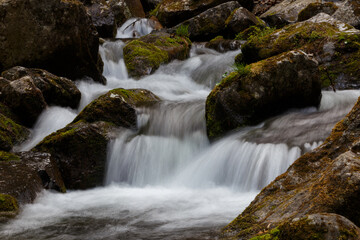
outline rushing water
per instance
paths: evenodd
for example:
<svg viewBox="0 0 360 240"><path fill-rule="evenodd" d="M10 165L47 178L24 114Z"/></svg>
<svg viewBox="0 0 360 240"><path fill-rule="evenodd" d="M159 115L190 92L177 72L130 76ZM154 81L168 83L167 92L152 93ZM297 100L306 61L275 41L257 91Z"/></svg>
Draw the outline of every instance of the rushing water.
<svg viewBox="0 0 360 240"><path fill-rule="evenodd" d="M104 74L109 81L106 86L87 80L78 81L77 85L82 93L81 103L77 110L55 107L48 108L39 118L32 132L32 138L18 149L27 150L34 146L45 136L71 122L75 115L93 99L114 88L145 88L157 94L162 100L158 105L138 109L138 131L123 130L118 137L109 143L107 169L104 187L83 191L70 191L66 194L50 192L42 192L33 204L26 205L18 217L0 228L0 239L213 239L212 234L233 219L246 207L259 191L277 176L286 170L289 165L303 153L316 147L326 138L334 124L342 118L351 108L360 94L360 91L323 92L320 108L295 109L255 126L231 133L211 145L206 136L204 113L205 99L215 84L221 80L223 73L230 71L237 51L223 54L197 46L192 47L191 58L185 61L175 61L162 67L154 74L138 80L128 78L122 55L123 41L104 42L100 50L104 63ZM145 22L131 20L129 27L123 25L118 37L129 37L148 33L149 29Z"/></svg>

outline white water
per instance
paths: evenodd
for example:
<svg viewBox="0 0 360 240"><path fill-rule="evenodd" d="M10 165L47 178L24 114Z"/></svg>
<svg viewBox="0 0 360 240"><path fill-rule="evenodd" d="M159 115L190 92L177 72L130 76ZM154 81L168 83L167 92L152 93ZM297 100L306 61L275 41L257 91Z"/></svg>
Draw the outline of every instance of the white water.
<svg viewBox="0 0 360 240"><path fill-rule="evenodd" d="M333 125L349 111L359 95L360 91L352 91L324 92L319 111L313 108L290 111L256 126L232 133L212 144L207 141L204 114L205 100L211 89L231 67L234 58L238 52L220 54L208 49L193 47L191 58L183 62L175 61L161 68L153 75L137 80L128 78L122 56L123 41L105 42L99 51L105 63L104 74L109 81L106 86L89 81L81 81L77 83L82 95L80 106L76 111L56 107L48 109L39 119L33 131L33 138L25 149L36 144L43 136L71 122L75 114L95 98L113 88L147 88L162 98L162 102L150 108L138 109L138 131L125 130L108 145L108 161L105 187L84 191L70 191L66 194L44 192L39 196L34 204L26 205L19 216L14 220L0 228L0 239L187 239L212 239L211 234L229 222L245 208L260 190L277 176L286 170L289 165L305 151L309 151L319 145L330 132ZM52 117L57 115L58 124Z"/></svg>

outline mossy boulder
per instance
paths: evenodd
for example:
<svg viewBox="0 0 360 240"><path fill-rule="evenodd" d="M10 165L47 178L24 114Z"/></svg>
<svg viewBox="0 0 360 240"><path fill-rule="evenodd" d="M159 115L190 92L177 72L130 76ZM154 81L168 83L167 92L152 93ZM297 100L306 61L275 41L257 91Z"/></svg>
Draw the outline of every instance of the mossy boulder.
<svg viewBox="0 0 360 240"><path fill-rule="evenodd" d="M314 2L316 3L311 3L305 8L299 12L298 17L298 21L304 21L313 17L320 13L325 13L329 15L331 15L335 13L335 11L339 8L332 2L328 2L324 3L318 2Z"/></svg>
<svg viewBox="0 0 360 240"><path fill-rule="evenodd" d="M233 36L238 33L243 31L248 28L252 26L261 25L265 25L265 23L259 18L258 18L252 13L245 8L241 7L237 9L228 17L228 18L225 23L228 30Z"/></svg>
<svg viewBox="0 0 360 240"><path fill-rule="evenodd" d="M1 21L0 32L1 39L0 46L0 71L16 66L34 67L44 69L61 76L67 77L73 80L87 76L92 78L98 82L104 83L105 79L102 75L102 71L101 60L98 53L99 43L97 31L87 13L83 4L77 0L49 0L45 1L41 0L14 0L10 1L1 1L0 6L0 17Z"/></svg>
<svg viewBox="0 0 360 240"><path fill-rule="evenodd" d="M340 21L344 22L353 26L358 29L360 29L360 4L358 0L347 0L340 4L340 5L338 9L333 15L333 17Z"/></svg>
<svg viewBox="0 0 360 240"><path fill-rule="evenodd" d="M24 77L29 76L32 80L34 84L41 92L45 100L48 105L57 105L66 107L77 108L81 98L81 93L76 86L73 81L69 79L61 77L56 76L52 74L47 71L40 69L34 69L17 66L3 72L2 72L1 76L10 81L15 81Z"/></svg>
<svg viewBox="0 0 360 240"><path fill-rule="evenodd" d="M219 36L211 40L205 44L205 47L216 50L217 51L223 53L229 51L237 50L240 49L241 45L241 41L237 40L224 39L222 36Z"/></svg>
<svg viewBox="0 0 360 240"><path fill-rule="evenodd" d="M175 59L183 60L189 57L190 51L191 41L187 38L169 34L164 32L159 32L150 34L130 42L125 46L123 50L125 63L130 76L136 78L146 75L152 74L162 64L167 63Z"/></svg>
<svg viewBox="0 0 360 240"><path fill-rule="evenodd" d="M337 214L346 218L359 227L360 221L360 211L358 207L360 203L360 146L359 142L360 136L360 98L348 115L335 125L330 135L321 146L310 152L303 155L292 164L286 172L278 177L258 194L253 202L232 222L224 229L224 233L227 237L231 236L236 239L246 239L258 234L265 229L284 225L288 229L300 228L296 227L298 222L309 215L318 214ZM343 223L348 220L341 219L339 226L352 226L342 233L350 236L357 231L352 224ZM357 234L354 238L343 238L346 239L359 239ZM325 219L320 216L317 221ZM336 226L336 222L330 221ZM291 236L290 231L287 236Z"/></svg>
<svg viewBox="0 0 360 240"><path fill-rule="evenodd" d="M103 184L107 153L107 145L110 139L114 139L119 128L137 129L137 117L135 107L152 104L160 99L147 90L137 89L131 90L119 89L115 89L101 96L89 104L75 119L75 120L64 128L48 136L33 149L35 151L41 151L51 153L56 160L67 188L74 189L85 189L95 187Z"/></svg>
<svg viewBox="0 0 360 240"><path fill-rule="evenodd" d="M9 218L16 216L18 212L18 208L19 208L17 200L12 196L7 194L4 194L0 193L0 223L5 220L5 221Z"/></svg>
<svg viewBox="0 0 360 240"><path fill-rule="evenodd" d="M321 85L317 62L302 51L292 51L246 66L238 66L237 71L231 73L225 78L215 87L207 98L206 103L206 115L207 133L210 139L216 138L226 133L231 130L248 125L254 125L259 123L267 118L285 111L290 108L298 108L310 106L318 106L321 98Z"/></svg>
<svg viewBox="0 0 360 240"><path fill-rule="evenodd" d="M243 61L248 64L254 62L285 52L295 49L299 49L309 54L313 54L315 58L319 63L323 87L328 87L331 83L337 89L344 89L358 87L360 83L360 69L357 67L360 63L360 32L352 27L336 20L325 13L321 13L306 21L285 26L283 29L262 32L252 35L248 42L242 45Z"/></svg>
<svg viewBox="0 0 360 240"><path fill-rule="evenodd" d="M230 0L163 0L157 7L153 12L153 13L165 27L172 27L186 20L196 16L205 11L209 9L217 6L224 3L232 1ZM240 0L236 1L243 6L251 11L254 3L253 0Z"/></svg>
<svg viewBox="0 0 360 240"><path fill-rule="evenodd" d="M13 148L13 146L22 142L26 140L30 133L28 129L9 118L1 113L0 114L0 150L9 151Z"/></svg>
<svg viewBox="0 0 360 240"><path fill-rule="evenodd" d="M189 39L193 40L202 41L207 41L218 35L227 34L227 30L233 31L231 28L227 29L226 28L227 23L231 21L232 16L241 5L236 1L230 1L209 9L203 12L198 15L183 22L174 27L174 30L178 28L182 25L188 26Z"/></svg>

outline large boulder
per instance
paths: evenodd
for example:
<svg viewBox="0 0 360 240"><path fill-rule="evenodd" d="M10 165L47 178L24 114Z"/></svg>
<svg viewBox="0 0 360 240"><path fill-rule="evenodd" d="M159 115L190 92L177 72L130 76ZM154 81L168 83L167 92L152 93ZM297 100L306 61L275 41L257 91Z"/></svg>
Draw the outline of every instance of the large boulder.
<svg viewBox="0 0 360 240"><path fill-rule="evenodd" d="M345 0L344 3L339 6L338 10L334 13L333 17L341 21L351 25L357 28L358 29L360 29L360 4L358 0Z"/></svg>
<svg viewBox="0 0 360 240"><path fill-rule="evenodd" d="M243 61L248 64L254 62L294 49L300 49L309 54L313 54L315 58L318 62L324 87L332 85L337 89L357 88L360 84L360 70L358 67L360 64L360 31L346 24L336 20L327 14L321 13L306 21L288 25L283 28L278 30L268 29L253 35L249 39L242 47Z"/></svg>
<svg viewBox="0 0 360 240"><path fill-rule="evenodd" d="M235 10L241 6L237 1L231 1L217 6L207 10L200 14L190 19L185 21L174 27L176 29L183 25L184 26L188 26L189 39L193 40L204 41L209 40L218 35L222 35L222 34L226 33L226 29L227 19L231 19L232 15L236 12Z"/></svg>
<svg viewBox="0 0 360 240"><path fill-rule="evenodd" d="M76 86L73 81L66 78L56 76L44 70L40 69L32 69L18 66L10 69L6 71L2 72L1 76L6 79L10 81L15 81L26 76L30 76L34 84L41 92L45 100L48 105L57 105L66 107L77 108L81 98L81 93Z"/></svg>
<svg viewBox="0 0 360 240"><path fill-rule="evenodd" d="M215 87L207 98L206 103L206 116L207 132L210 139L216 138L231 130L244 126L257 124L269 117L276 115L290 108L298 108L310 106L318 106L321 98L321 84L317 62L305 53L301 51L292 51L243 67L245 66L239 65L237 71L231 73L225 78Z"/></svg>
<svg viewBox="0 0 360 240"><path fill-rule="evenodd" d="M202 12L206 11L206 10L226 2L232 1L230 0L163 0L157 7L153 12L153 13L165 27L172 27L186 20L196 16ZM253 6L253 0L239 0L238 2L244 7L251 10Z"/></svg>
<svg viewBox="0 0 360 240"><path fill-rule="evenodd" d="M75 120L64 128L48 136L33 149L36 151L41 151L51 153L56 160L67 188L76 189L84 189L102 185L105 172L107 145L108 141L116 137L117 129L124 128L136 130L137 124L137 117L135 107L145 104L152 104L160 100L159 98L147 90L137 89L132 90L118 89L114 89L90 103L75 119Z"/></svg>
<svg viewBox="0 0 360 240"><path fill-rule="evenodd" d="M175 59L183 60L189 57L190 51L191 41L185 37L178 36L169 34L164 32L158 32L156 33L150 34L130 42L125 46L123 50L125 63L130 76L133 77L138 78L145 75L149 75L153 73L162 64L167 63Z"/></svg>
<svg viewBox="0 0 360 240"><path fill-rule="evenodd" d="M346 117L335 125L330 135L321 146L311 152L305 154L295 161L286 172L278 177L260 192L252 203L231 223L223 230L228 239L248 239L266 229L278 227L281 232L282 225L284 230L293 228L291 239L305 239L303 238L294 238L296 231L300 235L303 228L299 225L305 217L305 224L322 221L331 221L333 231L337 223L341 230L345 226L349 226L342 234L350 234L344 238L336 238L336 233L332 238L318 237L318 239L360 239L359 230L356 226L360 226L360 211L358 207L360 203L360 146L359 142L360 136L360 99ZM343 217L335 217L334 221L328 218L335 216L313 218L318 214L329 214L327 213L337 214ZM282 240L290 236L288 232Z"/></svg>
<svg viewBox="0 0 360 240"><path fill-rule="evenodd" d="M305 8L299 12L298 17L298 21L304 21L313 17L320 13L325 13L329 15L331 15L335 13L335 11L339 8L332 2L328 2L324 3L318 2L314 2L316 3L311 3Z"/></svg>
<svg viewBox="0 0 360 240"><path fill-rule="evenodd" d="M45 69L55 74L67 77L73 80L84 76L88 76L99 82L104 83L105 79L102 75L101 60L98 53L99 43L97 32L90 19L83 4L76 0L50 0L46 1L38 0L5 0L0 2L0 71L19 65L27 67L35 67Z"/></svg>

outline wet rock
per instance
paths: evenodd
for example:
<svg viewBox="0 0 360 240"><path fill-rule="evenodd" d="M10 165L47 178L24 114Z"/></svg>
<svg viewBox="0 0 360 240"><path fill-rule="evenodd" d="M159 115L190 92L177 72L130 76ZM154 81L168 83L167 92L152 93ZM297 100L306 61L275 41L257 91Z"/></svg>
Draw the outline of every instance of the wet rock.
<svg viewBox="0 0 360 240"><path fill-rule="evenodd" d="M196 16L205 11L218 5L231 1L232 0L170 0L164 0L158 6L153 13L165 27L172 27L186 20ZM238 3L242 6L250 10L252 9L253 5L253 0L239 0Z"/></svg>
<svg viewBox="0 0 360 240"><path fill-rule="evenodd" d="M88 76L99 82L104 83L105 79L102 75L101 60L98 53L99 42L97 32L86 12L85 7L77 0L68 1L62 0L50 0L46 1L36 0L9 0L0 2L0 17L1 21L0 30L0 71L19 65L27 67L35 67L45 69L55 74L67 77L73 80Z"/></svg>
<svg viewBox="0 0 360 240"><path fill-rule="evenodd" d="M185 21L174 27L176 29L183 25L188 27L189 38L192 40L204 41L209 40L214 37L226 33L226 24L231 21L232 15L236 12L235 10L240 7L239 3L235 1L224 3L213 8L209 9L198 15L190 19ZM235 26L235 22L233 21L231 26ZM234 33L231 35L235 35ZM228 29L232 30L231 28Z"/></svg>
<svg viewBox="0 0 360 240"><path fill-rule="evenodd" d="M48 136L34 148L37 151L42 151L51 153L56 160L67 188L76 189L85 189L97 186L102 185L105 172L106 157L108 140L115 138L119 128L126 128L136 130L137 124L137 119L135 107L145 104L152 104L160 99L149 91L140 89L129 90L119 89L115 89L100 97L92 102L75 118L75 120L64 128Z"/></svg>
<svg viewBox="0 0 360 240"><path fill-rule="evenodd" d="M303 218L310 220L307 225L323 226L322 222L331 222L330 231L335 231L338 225L340 235L348 234L345 239L359 239L358 229L353 225L360 226L360 211L358 207L360 199L360 157L357 151L351 151L352 146L356 145L360 136L360 99L346 117L336 124L330 135L321 146L310 152L303 155L292 164L286 172L278 177L260 192L252 203L231 223L224 230L226 237L232 236L241 239L247 239L265 229L270 225L272 228L284 225L288 229L299 229L299 237L301 228L296 227L298 223L301 223ZM344 217L340 217L331 214L337 214ZM347 231L341 231L346 226ZM324 237L318 239L329 239Z"/></svg>
<svg viewBox="0 0 360 240"><path fill-rule="evenodd" d="M58 105L60 106L76 108L80 101L81 97L81 93L76 86L72 81L66 78L56 76L44 70L40 69L33 69L16 66L4 72L0 75L10 81L15 81L26 76L30 77L35 85L41 92L45 100L48 105Z"/></svg>
<svg viewBox="0 0 360 240"><path fill-rule="evenodd" d="M149 75L153 73L162 64L167 63L175 59L183 60L189 57L190 51L191 42L187 38L174 35L163 32L159 32L150 34L133 41L129 42L124 48L124 58L127 69L129 73L129 76L133 77L138 78L145 75Z"/></svg>
<svg viewBox="0 0 360 240"><path fill-rule="evenodd" d="M225 78L211 92L206 101L206 113L207 133L210 139L216 138L234 129L248 125L256 125L267 118L285 111L290 108L300 108L310 106L318 106L321 98L321 85L317 62L305 53L301 51L291 51L247 66L239 65L237 71L231 73Z"/></svg>
<svg viewBox="0 0 360 240"><path fill-rule="evenodd" d="M298 16L298 21L304 21L313 17L320 13L325 13L329 15L332 15L338 8L334 3L330 2L325 3L315 2L317 3L312 3L302 10L300 12Z"/></svg>
<svg viewBox="0 0 360 240"><path fill-rule="evenodd" d="M50 154L37 152L25 152L13 154L4 152L0 152L0 180L3 184L0 184L0 193L10 195L16 199L20 204L31 203L36 197L38 193L44 189L50 189L61 192L65 192L66 191L58 169Z"/></svg>
<svg viewBox="0 0 360 240"><path fill-rule="evenodd" d="M225 39L221 36L220 36L213 39L209 42L205 44L205 47L216 50L217 51L223 53L229 51L237 50L240 49L241 45L241 41L237 40L233 40Z"/></svg>
<svg viewBox="0 0 360 240"><path fill-rule="evenodd" d="M231 14L231 16L227 19L226 23L228 30L234 35L242 31L243 31L251 26L258 25L264 25L264 22L256 17L256 16L245 8L241 7Z"/></svg>
<svg viewBox="0 0 360 240"><path fill-rule="evenodd" d="M334 13L333 17L336 19L351 25L358 29L360 29L360 4L358 0L346 0L348 1L344 1L344 3L339 6L338 10Z"/></svg>
<svg viewBox="0 0 360 240"><path fill-rule="evenodd" d="M0 113L0 150L6 151L10 151L13 147L14 145L19 144L24 141L26 140L30 133L28 129L12 120L12 119L1 113L1 110Z"/></svg>
<svg viewBox="0 0 360 240"><path fill-rule="evenodd" d="M326 14L321 13L306 21L288 25L283 28L278 30L268 29L253 35L249 41L242 45L243 61L246 63L251 63L294 49L300 49L309 54L313 54L315 58L319 63L319 67L321 71L321 78L323 83L323 87L327 87L331 85L337 89L343 89L356 88L360 86L360 73L358 68L360 59L360 32L345 23L338 21Z"/></svg>

